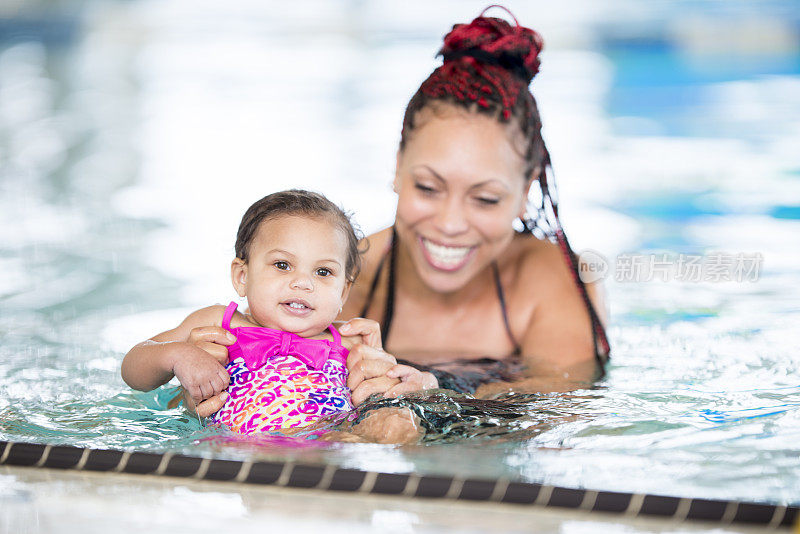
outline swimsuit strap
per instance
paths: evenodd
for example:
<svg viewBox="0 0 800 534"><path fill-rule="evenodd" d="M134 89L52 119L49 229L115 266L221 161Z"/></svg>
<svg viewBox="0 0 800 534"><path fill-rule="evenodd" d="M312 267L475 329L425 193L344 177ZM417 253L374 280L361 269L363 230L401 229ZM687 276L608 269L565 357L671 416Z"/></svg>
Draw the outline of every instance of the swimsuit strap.
<svg viewBox="0 0 800 534"><path fill-rule="evenodd" d="M392 226L392 233L390 242L386 252L382 255L371 283L369 291L360 315L362 317L366 317L371 304L385 264L387 256L390 258L389 277L387 291L387 298L384 307L383 315L381 319L381 337L384 345L386 344L391 325L393 314L394 289L395 253L397 238L394 226Z"/></svg>
<svg viewBox="0 0 800 534"><path fill-rule="evenodd" d="M395 288L397 245L398 240L396 230L394 226L392 226L391 246L389 250L389 268L387 286L387 291L382 322L381 333L384 346L388 345L388 341L391 325L393 319L395 292Z"/></svg>
<svg viewBox="0 0 800 534"><path fill-rule="evenodd" d="M341 336L337 329L331 324L328 328L332 335L335 343L341 346L342 345L341 340Z"/></svg>
<svg viewBox="0 0 800 534"><path fill-rule="evenodd" d="M386 254L382 255L371 283L369 291L363 307L360 314L360 317L366 317L369 308L371 304L382 272L386 257Z"/></svg>
<svg viewBox="0 0 800 534"><path fill-rule="evenodd" d="M494 277L495 285L502 312L502 316L506 331L509 338L514 346L514 354L521 354L521 347L514 336L511 329L505 297L500 278L499 268L497 264L494 260L492 263L492 269Z"/></svg>
<svg viewBox="0 0 800 534"><path fill-rule="evenodd" d="M231 332L230 322L237 308L237 303L232 301L226 308L223 316L222 323L222 327L227 330Z"/></svg>

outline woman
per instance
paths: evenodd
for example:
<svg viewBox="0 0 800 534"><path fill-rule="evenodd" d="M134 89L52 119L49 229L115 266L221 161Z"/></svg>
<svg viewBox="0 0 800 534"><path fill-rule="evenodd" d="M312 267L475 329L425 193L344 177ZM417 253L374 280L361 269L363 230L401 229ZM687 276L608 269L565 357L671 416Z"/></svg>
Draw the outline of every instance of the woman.
<svg viewBox="0 0 800 534"><path fill-rule="evenodd" d="M362 317L380 322L384 351L359 344L351 351L348 363L353 400L356 405L374 393L390 395L442 386L469 391L481 396L508 390L549 391L575 389L594 379L610 353L605 331L592 300L600 301L595 288L585 287L577 276L577 261L562 230L548 179L550 160L542 136L538 109L528 87L538 70L542 39L535 31L481 14L469 24L456 25L446 37L440 53L445 61L422 84L407 106L397 158L394 190L399 195L395 225L370 236L361 277L353 287L341 318ZM371 322L356 318L341 328L343 334L369 333ZM215 411L217 400L211 398L197 407L201 416ZM540 201L532 210L527 197L532 187L539 191Z"/></svg>
<svg viewBox="0 0 800 534"><path fill-rule="evenodd" d="M577 276L577 263L559 223L556 204L550 194L547 171L551 163L541 135L541 121L528 85L538 70L542 39L535 31L482 15L469 24L455 25L440 50L445 62L423 82L406 109L393 186L399 197L395 225L370 236L362 276L353 289L341 317L363 316L381 323L385 353L362 345L349 360L355 402L373 393L395 393L444 385L469 390L478 385L477 395L509 390L568 390L593 379L610 354L605 332L591 299L599 299L594 287L585 287ZM531 187L539 188L541 203L532 211L526 204ZM410 365L393 368L396 356ZM516 219L523 229L520 233L512 229ZM392 381L403 377L403 386Z"/></svg>

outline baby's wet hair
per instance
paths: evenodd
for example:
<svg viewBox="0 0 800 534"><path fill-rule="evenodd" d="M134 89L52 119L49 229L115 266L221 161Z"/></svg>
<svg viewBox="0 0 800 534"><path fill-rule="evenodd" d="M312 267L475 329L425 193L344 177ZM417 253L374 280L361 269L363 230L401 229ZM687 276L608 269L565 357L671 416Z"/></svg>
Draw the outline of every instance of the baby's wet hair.
<svg viewBox="0 0 800 534"><path fill-rule="evenodd" d="M361 266L361 258L359 248L360 232L353 224L348 214L321 194L299 189L292 189L267 195L249 207L242 218L237 234L235 249L236 257L247 263L249 249L259 227L264 221L283 216L303 216L313 218L327 218L343 232L347 240L347 253L345 270L347 281L354 282L360 272Z"/></svg>

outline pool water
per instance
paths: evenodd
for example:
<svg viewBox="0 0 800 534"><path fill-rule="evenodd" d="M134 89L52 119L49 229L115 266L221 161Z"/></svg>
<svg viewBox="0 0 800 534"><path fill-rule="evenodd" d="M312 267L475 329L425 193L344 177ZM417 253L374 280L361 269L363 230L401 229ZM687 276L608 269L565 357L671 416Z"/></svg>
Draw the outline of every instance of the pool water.
<svg viewBox="0 0 800 534"><path fill-rule="evenodd" d="M457 396L438 396L416 403L433 426L420 445L402 448L370 444L333 444L266 438L240 440L166 405L176 390L171 384L150 393L130 391L118 376L122 355L134 343L176 323L192 309L232 297L226 274L239 215L255 197L291 185L321 190L350 209L367 232L391 223L389 182L404 101L434 63L430 56L455 14L464 19L476 13L446 2L423 24L365 8L351 21L345 3L320 4L318 17L298 12L276 20L252 6L241 12L195 12L178 1L160 6L135 2L125 5L102 3L41 27L60 28L57 41L6 38L0 47L0 439L114 448L180 451L224 457L288 457L371 470L515 478L571 487L789 503L800 501L800 353L800 253L797 236L800 231L800 55L796 46L798 14L779 1L760 18L773 32L774 49L755 51L739 65L724 62L692 40L692 27L682 41L661 33L637 36L638 22L610 12L576 23L589 40L577 39L560 25L568 14L539 15L530 7L511 5L518 17L554 37L534 86L559 180L563 220L574 246L599 251L612 265L608 279L613 356L605 377L592 387L567 393L508 396L506 406L481 411ZM716 252L763 256L756 281L616 280L614 270L623 254L711 255ZM722 28L750 24L746 7L735 2ZM650 18L678 25L678 13L659 8ZM707 4L687 4L696 19L716 15Z"/></svg>

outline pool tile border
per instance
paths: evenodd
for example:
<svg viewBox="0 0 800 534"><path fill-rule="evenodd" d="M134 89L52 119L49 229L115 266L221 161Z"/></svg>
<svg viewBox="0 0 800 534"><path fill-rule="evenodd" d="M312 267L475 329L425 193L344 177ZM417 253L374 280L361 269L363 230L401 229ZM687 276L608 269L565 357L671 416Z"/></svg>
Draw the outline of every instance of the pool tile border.
<svg viewBox="0 0 800 534"><path fill-rule="evenodd" d="M497 480L375 472L321 465L260 461L256 462L214 459L168 453L163 454L100 449L84 449L70 446L0 441L0 464L19 466L163 476L268 485L285 487L468 501L497 502L638 516L704 521L726 524L761 525L772 528L789 527L797 521L800 507L765 503L683 498L570 488L501 479Z"/></svg>

